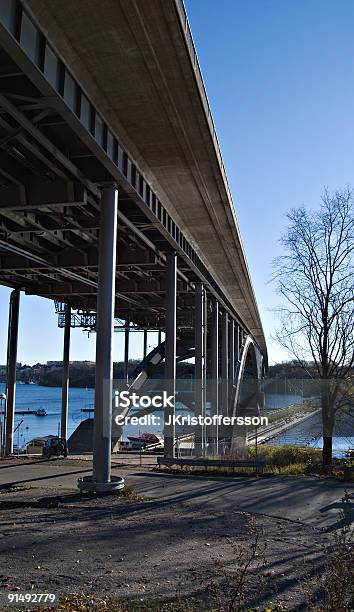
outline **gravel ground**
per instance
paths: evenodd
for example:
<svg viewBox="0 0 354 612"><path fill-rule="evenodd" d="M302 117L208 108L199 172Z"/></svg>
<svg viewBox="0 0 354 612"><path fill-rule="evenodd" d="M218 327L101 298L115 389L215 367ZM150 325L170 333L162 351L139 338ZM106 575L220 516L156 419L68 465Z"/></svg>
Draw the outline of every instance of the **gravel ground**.
<svg viewBox="0 0 354 612"><path fill-rule="evenodd" d="M247 606L263 610L271 602L281 604L287 609L307 609L304 580L321 571L324 548L331 538L330 534L315 526L238 511L213 510L195 502L166 503L162 500L134 499L134 494L124 497L86 498L75 493L46 487L5 493L0 496L0 592L3 602L8 592L47 592L65 596L71 593L90 593L142 600L182 598L186 601L197 600L202 611L209 606L222 610L232 596L232 587L237 583L237 564L254 544L256 533L260 534L259 547L247 574Z"/></svg>

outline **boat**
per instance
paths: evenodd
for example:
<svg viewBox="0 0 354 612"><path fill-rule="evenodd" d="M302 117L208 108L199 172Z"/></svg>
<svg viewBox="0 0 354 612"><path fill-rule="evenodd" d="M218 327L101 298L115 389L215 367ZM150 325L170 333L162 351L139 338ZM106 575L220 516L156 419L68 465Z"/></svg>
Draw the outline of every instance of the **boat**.
<svg viewBox="0 0 354 612"><path fill-rule="evenodd" d="M36 416L47 416L47 413L45 409L44 408L40 408L36 410L35 409L34 414Z"/></svg>
<svg viewBox="0 0 354 612"><path fill-rule="evenodd" d="M127 436L129 443L132 448L146 448L152 446L163 446L163 438L158 435L153 433L146 432L139 436Z"/></svg>
<svg viewBox="0 0 354 612"><path fill-rule="evenodd" d="M48 414L44 408L38 408L40 409L30 410L32 409L22 410L16 410L16 415L28 415L43 416L47 416L47 414Z"/></svg>

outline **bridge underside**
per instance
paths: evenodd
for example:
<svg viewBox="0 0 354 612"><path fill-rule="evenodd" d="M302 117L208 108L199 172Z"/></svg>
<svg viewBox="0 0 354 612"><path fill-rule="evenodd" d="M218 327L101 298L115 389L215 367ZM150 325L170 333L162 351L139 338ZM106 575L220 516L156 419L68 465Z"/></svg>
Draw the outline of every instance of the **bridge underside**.
<svg viewBox="0 0 354 612"><path fill-rule="evenodd" d="M111 426L104 381L111 376L112 321L117 317L142 330L152 329L166 332L164 361L165 375L175 393L177 341L187 343L195 362L195 411L204 414L206 398L203 383L207 377L227 380L220 400L225 414L230 414L239 395L249 340L257 356L257 378L262 374L262 354L266 355L264 338L232 207L228 199L225 213L226 183L222 174L212 188L205 183L205 172L215 177L220 163L212 140L214 166L199 163L199 191L214 199L214 212L205 208L202 226L193 221L193 213L203 205L193 197L186 171L192 162L184 156L182 142L178 142L177 148L184 161L175 156L173 165L164 164L169 144L144 141L152 132L146 131L146 121L156 122L156 107L151 117L151 108L164 92L147 89L145 102L139 95L141 80L121 71L118 76L121 91L133 84L137 90L131 92L131 101L140 100L146 108L146 116L134 104L121 126L114 120L119 109L108 110L103 104L98 108L22 5L38 11L37 18L45 24L47 12L60 7L62 18L71 3L4 1L0 5L0 283L15 290L10 310L8 377L14 383L19 292L42 296L66 305L66 348L63 361L68 361L69 329L73 310L85 317L97 317L96 446L102 446L103 429ZM175 2L161 3L157 0L153 4L155 20L160 13L174 32L178 52L183 65L188 61L189 102L192 94L199 96L188 47ZM129 45L127 30L122 31L120 65L142 52L142 44ZM8 450L12 444L14 393L12 404L8 400L7 413ZM136 4L123 1L111 4L122 12L121 18L132 22L126 8ZM96 468L101 480L107 479L101 453ZM166 431L167 453L173 453L174 433ZM57 27L53 14L53 39L60 44ZM204 117L203 101L196 96L199 116ZM217 230L211 220L228 219L228 227L223 221ZM70 58L80 74L80 65L74 53ZM210 157L210 143L203 142L202 149ZM203 446L202 433L196 432L197 443ZM220 198L215 197L215 189L225 192ZM73 31L68 27L66 45ZM210 127L209 116L202 131ZM229 388L230 379L235 388L234 394ZM217 411L219 400L217 396L213 401ZM104 111L111 120L109 124L103 116ZM96 3L88 2L85 11ZM88 90L92 79L87 75ZM217 244L223 244L221 254Z"/></svg>

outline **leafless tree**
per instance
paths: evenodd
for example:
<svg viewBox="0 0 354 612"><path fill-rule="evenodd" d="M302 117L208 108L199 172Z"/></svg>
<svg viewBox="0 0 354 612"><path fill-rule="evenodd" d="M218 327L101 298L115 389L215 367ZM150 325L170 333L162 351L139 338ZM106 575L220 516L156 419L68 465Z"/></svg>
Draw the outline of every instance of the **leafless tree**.
<svg viewBox="0 0 354 612"><path fill-rule="evenodd" d="M336 415L346 404L346 409L350 410L353 387L354 351L354 202L353 191L349 188L331 194L325 190L319 210L309 211L302 207L292 210L287 216L290 223L281 241L285 253L274 261L274 280L283 303L280 309L281 328L277 335L278 339L305 368L309 361L314 362L316 374L320 380L323 435L323 465L326 470L332 459L332 440Z"/></svg>

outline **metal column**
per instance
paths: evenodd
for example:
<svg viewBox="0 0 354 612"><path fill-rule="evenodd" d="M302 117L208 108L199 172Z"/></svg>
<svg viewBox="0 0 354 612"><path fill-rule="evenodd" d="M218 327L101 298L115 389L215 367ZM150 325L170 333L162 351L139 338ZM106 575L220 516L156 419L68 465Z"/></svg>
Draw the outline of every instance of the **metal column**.
<svg viewBox="0 0 354 612"><path fill-rule="evenodd" d="M7 357L7 387L6 394L7 398L6 403L5 445L5 456L10 456L13 452L13 436L14 428L15 406L16 378L16 370L18 335L20 292L18 289L11 292L9 310L8 334Z"/></svg>
<svg viewBox="0 0 354 612"><path fill-rule="evenodd" d="M130 382L129 381L129 336L130 332L129 321L126 321L125 326L125 331L124 336L125 340L124 351L124 378L126 383Z"/></svg>
<svg viewBox="0 0 354 612"><path fill-rule="evenodd" d="M240 360L240 338L239 340L240 334L240 328L238 323L236 323L235 326L235 357L237 362L241 361Z"/></svg>
<svg viewBox="0 0 354 612"><path fill-rule="evenodd" d="M235 324L233 319L230 320L229 333L229 370L230 382L230 386L231 388L234 382L235 372L235 355L234 338L234 334Z"/></svg>
<svg viewBox="0 0 354 612"><path fill-rule="evenodd" d="M217 300L213 300L212 305L211 337L211 384L212 412L213 415L219 415L219 391L218 387L219 383L219 305ZM214 445L215 451L218 456L219 452L219 427L217 423L213 431Z"/></svg>
<svg viewBox="0 0 354 612"><path fill-rule="evenodd" d="M71 310L71 306L66 303L65 308L64 342L63 345L63 362L62 385L61 420L61 425L60 432L61 437L67 440L68 405L69 383L69 363L70 341Z"/></svg>
<svg viewBox="0 0 354 612"><path fill-rule="evenodd" d="M112 388L113 366L112 356L114 325L115 291L116 256L117 224L117 205L118 193L115 186L102 188L100 229L99 242L99 255L97 311L96 360L95 405L94 432L93 481L97 483L109 483L111 479L111 438L112 416Z"/></svg>
<svg viewBox="0 0 354 612"><path fill-rule="evenodd" d="M204 418L205 406L204 400L205 396L204 392L205 388L205 328L205 292L202 283L196 284L195 303L195 389L195 416ZM195 452L196 456L200 456L204 452L203 435L204 430L202 425L197 425L195 431Z"/></svg>
<svg viewBox="0 0 354 612"><path fill-rule="evenodd" d="M147 330L144 330L143 345L143 358L145 359L147 355Z"/></svg>
<svg viewBox="0 0 354 612"><path fill-rule="evenodd" d="M167 395L172 395L175 399L176 387L176 322L177 282L177 257L176 253L172 253L167 256L166 284L167 288L166 297L166 316L165 357L165 375ZM174 458L175 425L173 421L175 413L175 405L172 406L166 405L164 409L164 418L165 422L164 429L164 454L165 458Z"/></svg>
<svg viewBox="0 0 354 612"><path fill-rule="evenodd" d="M207 353L208 349L207 342L208 333L207 329L208 313L208 303L206 291L204 288L203 311L203 356L204 354L203 364L203 416L206 417L207 395L207 385L206 381L207 373ZM203 431L203 456L206 456L208 445L208 439L210 436L210 426L209 428L204 424Z"/></svg>
<svg viewBox="0 0 354 612"><path fill-rule="evenodd" d="M222 390L222 412L224 416L229 416L229 410L228 401L229 397L228 388L229 377L228 348L229 350L228 341L228 315L226 311L223 311L222 316L222 337L221 348L222 354L221 358L221 362Z"/></svg>

